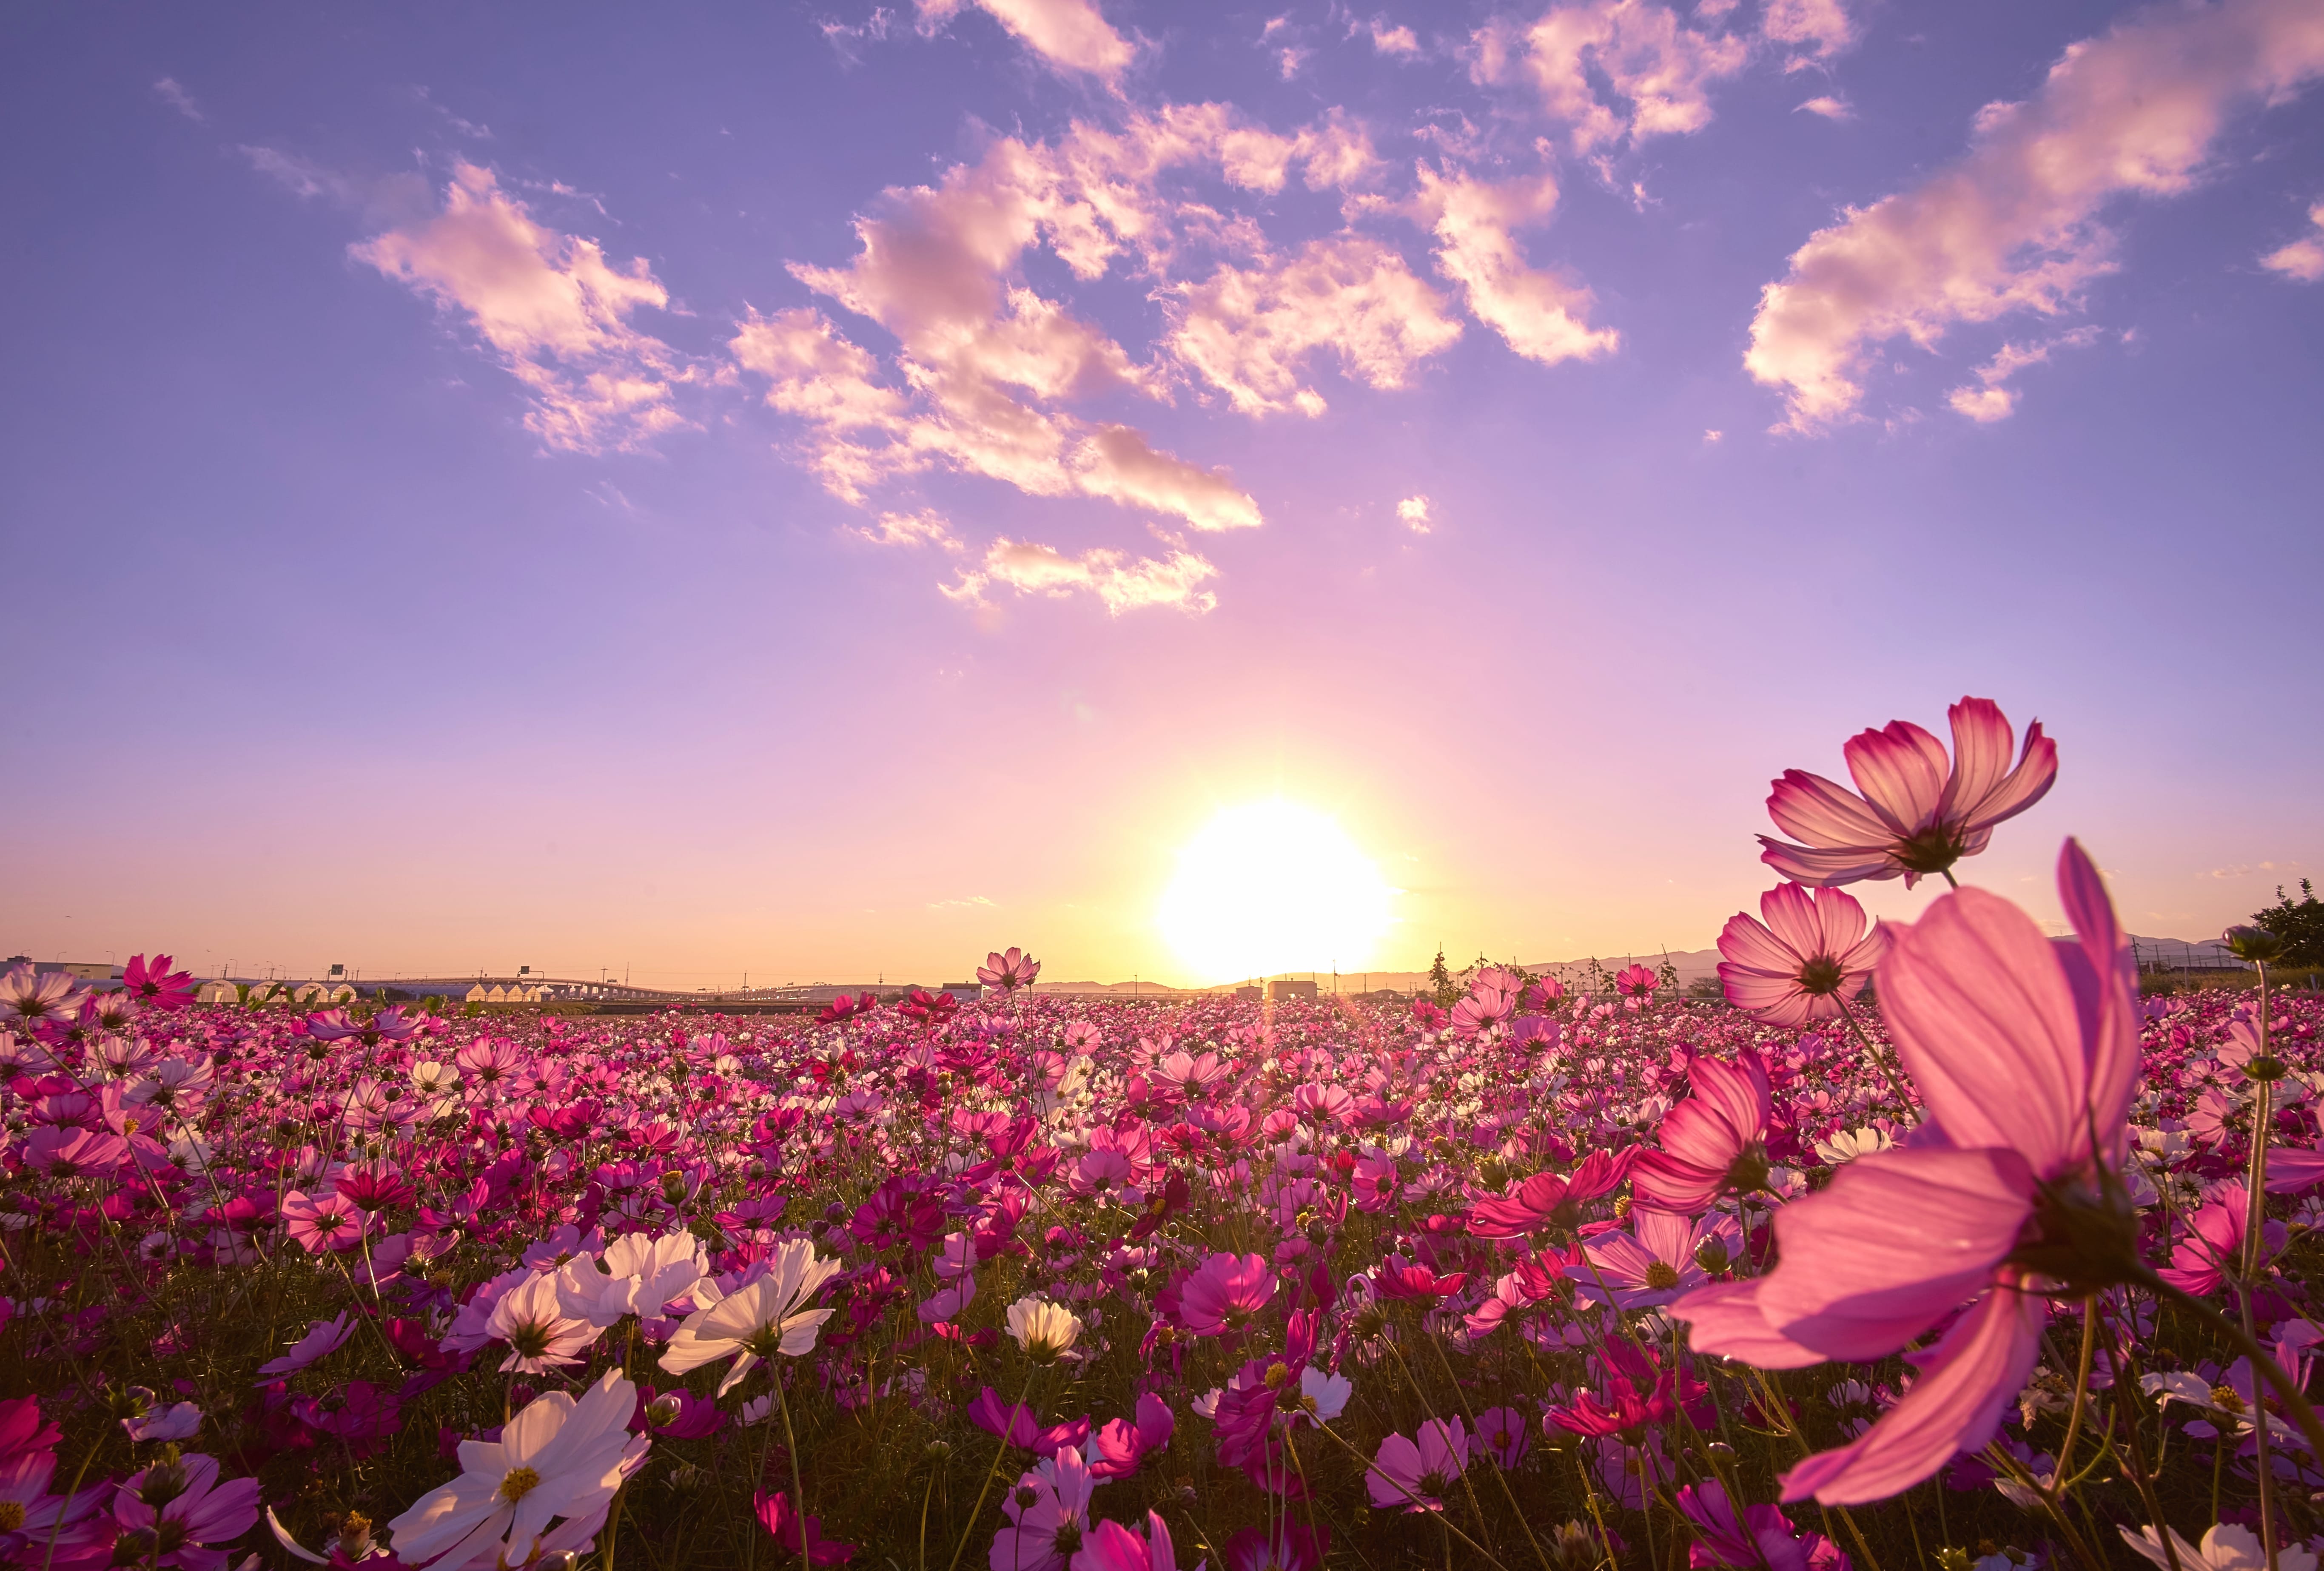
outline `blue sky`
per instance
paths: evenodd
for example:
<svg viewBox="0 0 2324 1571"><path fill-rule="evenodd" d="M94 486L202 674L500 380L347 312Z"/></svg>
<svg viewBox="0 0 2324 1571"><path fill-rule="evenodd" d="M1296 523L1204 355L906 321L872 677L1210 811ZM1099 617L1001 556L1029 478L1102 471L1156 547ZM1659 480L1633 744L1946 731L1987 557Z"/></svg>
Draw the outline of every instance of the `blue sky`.
<svg viewBox="0 0 2324 1571"><path fill-rule="evenodd" d="M2195 7L1607 0L1360 11L996 0L988 5L665 7L573 17L354 7L48 14L8 23L8 342L0 501L19 589L0 640L26 709L6 748L14 845L0 940L41 954L170 947L199 961L408 969L626 963L669 980L952 973L992 945L1024 942L1071 975L1179 974L1152 921L1175 852L1217 808L1277 793L1333 814L1401 893L1379 967L1483 948L1531 959L1702 943L1770 880L1755 858L1767 779L1786 766L1834 774L1848 734L1978 693L2059 738L2061 785L1967 871L2053 917L2045 870L2065 832L2089 843L2138 931L2201 937L2324 863L2315 799L2324 284L2324 5L2262 0ZM1926 897L1882 886L1867 903L1907 916Z"/></svg>

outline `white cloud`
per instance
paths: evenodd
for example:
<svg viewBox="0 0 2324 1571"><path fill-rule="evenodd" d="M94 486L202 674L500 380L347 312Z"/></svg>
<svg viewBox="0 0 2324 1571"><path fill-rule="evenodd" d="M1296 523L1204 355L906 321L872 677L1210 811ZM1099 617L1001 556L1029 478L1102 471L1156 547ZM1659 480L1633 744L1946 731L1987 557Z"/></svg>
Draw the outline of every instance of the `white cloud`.
<svg viewBox="0 0 2324 1571"><path fill-rule="evenodd" d="M1425 495L1416 495L1401 500L1397 506L1397 516L1414 534L1425 535L1431 532L1433 526L1430 499Z"/></svg>
<svg viewBox="0 0 2324 1571"><path fill-rule="evenodd" d="M1703 434L1703 442L1713 445L1722 442L1724 434L1722 430L1716 428L1706 428Z"/></svg>
<svg viewBox="0 0 2324 1571"><path fill-rule="evenodd" d="M1744 363L1757 381L1784 390L1788 429L1811 430L1852 415L1863 394L1859 376L1870 346L1901 336L1927 348L1955 323L1985 322L2020 309L2054 315L2076 301L2083 286L2112 266L2110 233L2098 222L2104 205L2124 195L2175 196L2194 184L2230 112L2246 102L2281 102L2324 70L2324 18L2311 0L2227 0L2202 9L2172 5L2143 11L2068 50L2031 99L1980 111L1969 152L1915 188L1886 198L1813 235L1792 258L1786 278L1766 288Z"/></svg>
<svg viewBox="0 0 2324 1571"><path fill-rule="evenodd" d="M2312 228L2316 231L2259 258L2262 266L2300 281L2313 282L2324 278L2324 201L2310 207L2308 216Z"/></svg>
<svg viewBox="0 0 2324 1571"><path fill-rule="evenodd" d="M641 257L624 270L612 266L596 243L545 228L531 218L523 204L502 192L492 170L458 162L440 211L351 247L351 254L433 300L441 311L460 315L529 391L533 406L525 425L551 447L591 454L635 448L657 434L686 423L671 402L672 386L696 378L667 345L631 326L628 317L641 307L665 308L669 296Z"/></svg>
<svg viewBox="0 0 2324 1571"><path fill-rule="evenodd" d="M1351 234L1313 240L1287 259L1269 259L1249 270L1222 265L1208 280L1182 288L1174 305L1170 353L1225 392L1236 410L1257 416L1295 408L1313 417L1326 409L1323 398L1301 379L1302 365L1317 349L1333 351L1345 375L1378 389L1400 388L1416 363L1457 341L1462 325L1444 315L1442 297L1412 272L1400 253L1376 240Z"/></svg>
<svg viewBox="0 0 2324 1571"><path fill-rule="evenodd" d="M2005 343L1990 360L1974 371L1978 385L1964 385L1950 391L1947 401L1955 411L1980 424L1996 422L2014 413L2019 394L2004 384L2024 368L2047 362L2057 349L2086 346L2100 336L2098 328L2087 326L2035 344Z"/></svg>
<svg viewBox="0 0 2324 1571"><path fill-rule="evenodd" d="M207 116L191 95L172 78L165 76L152 83L152 90L161 100L189 120L197 124L207 124Z"/></svg>
<svg viewBox="0 0 2324 1571"><path fill-rule="evenodd" d="M1855 112L1843 97L1831 96L1821 96L1803 102L1796 106L1795 112L1804 111L1830 120L1842 122L1853 119Z"/></svg>
<svg viewBox="0 0 2324 1571"><path fill-rule="evenodd" d="M1111 27L1091 0L967 0L993 17L1009 32L1057 69L1091 75L1112 85L1135 60L1136 48ZM932 32L961 10L965 0L918 0L921 29Z"/></svg>
<svg viewBox="0 0 2324 1571"><path fill-rule="evenodd" d="M1471 312L1499 332L1517 354L1549 365L1568 359L1591 359L1613 351L1619 342L1615 329L1588 327L1585 320L1594 299L1588 289L1559 275L1529 268L1510 231L1519 225L1544 222L1554 209L1559 194L1554 180L1547 176L1495 183L1478 180L1462 174L1441 175L1422 165L1416 210L1441 244L1436 253L1439 271L1463 288Z"/></svg>
<svg viewBox="0 0 2324 1571"><path fill-rule="evenodd" d="M1772 42L1794 51L1785 69L1795 71L1831 59L1855 42L1855 33L1843 0L1768 0L1761 20L1761 34Z"/></svg>
<svg viewBox="0 0 2324 1571"><path fill-rule="evenodd" d="M1167 607L1199 615L1216 608L1215 593L1200 586L1218 574L1215 567L1203 557L1180 550L1164 559L1130 558L1116 549L1096 548L1071 557L1047 546L1003 538L992 542L977 570L963 570L956 583L941 587L945 594L966 604L984 603L987 591L995 585L1064 599L1083 592L1094 594L1112 616L1148 607Z"/></svg>
<svg viewBox="0 0 2324 1571"><path fill-rule="evenodd" d="M770 377L770 403L810 421L807 459L835 492L858 501L877 479L936 464L999 480L1037 496L1091 495L1169 514L1202 530L1251 527L1262 521L1258 505L1222 475L1157 450L1130 425L1090 422L1058 406L1109 393L1163 398L1183 372L1175 364L1145 365L1065 305L1017 281L1024 255L1045 246L1079 280L1097 280L1119 262L1167 287L1185 251L1220 247L1264 252L1256 225L1169 188L1171 171L1212 170L1241 192L1278 192L1297 171L1314 189L1363 179L1380 166L1362 125L1338 113L1287 135L1250 124L1226 105L1196 105L1130 113L1115 130L1078 123L1053 144L999 138L975 161L952 167L932 186L891 189L855 224L861 250L845 267L792 264L793 274L817 292L891 332L901 345L893 379L815 312L784 312L747 321L733 345L740 364ZM1369 340L1336 345L1362 372L1380 369ZM814 384L837 374L836 392Z"/></svg>
<svg viewBox="0 0 2324 1571"><path fill-rule="evenodd" d="M1406 25L1389 26L1384 19L1375 19L1368 24L1368 32L1376 52L1387 55L1411 57L1419 53L1420 45L1414 30Z"/></svg>
<svg viewBox="0 0 2324 1571"><path fill-rule="evenodd" d="M912 513L883 512L872 526L850 526L846 532L877 544L888 546L933 546L948 552L959 552L964 547L954 534L948 519L929 509Z"/></svg>
<svg viewBox="0 0 2324 1571"><path fill-rule="evenodd" d="M1523 82L1534 88L1549 115L1567 124L1572 151L1585 154L1622 141L1698 131L1712 118L1708 92L1714 82L1743 70L1751 54L1743 38L1688 27L1672 9L1648 0L1583 0L1553 5L1529 24L1499 18L1472 35L1471 76L1481 85Z"/></svg>

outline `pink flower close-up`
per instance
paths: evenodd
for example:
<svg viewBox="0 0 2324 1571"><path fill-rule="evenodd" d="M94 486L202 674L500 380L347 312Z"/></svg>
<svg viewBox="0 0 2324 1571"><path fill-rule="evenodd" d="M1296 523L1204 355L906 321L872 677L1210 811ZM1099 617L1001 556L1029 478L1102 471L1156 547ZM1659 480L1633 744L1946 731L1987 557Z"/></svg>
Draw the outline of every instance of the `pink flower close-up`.
<svg viewBox="0 0 2324 1571"><path fill-rule="evenodd" d="M2017 763L2011 767L2012 726L1992 701L1966 696L1949 710L1954 745L1949 758L1944 744L1920 726L1903 721L1858 734L1843 749L1856 793L1813 774L1792 768L1775 781L1766 806L1778 827L1804 844L1760 836L1766 863L1787 878L1812 887L1902 877L1909 888L1924 876L1947 874L1960 859L1985 850L1995 826L2038 803L2056 780L2057 749L2037 721L2029 726Z"/></svg>

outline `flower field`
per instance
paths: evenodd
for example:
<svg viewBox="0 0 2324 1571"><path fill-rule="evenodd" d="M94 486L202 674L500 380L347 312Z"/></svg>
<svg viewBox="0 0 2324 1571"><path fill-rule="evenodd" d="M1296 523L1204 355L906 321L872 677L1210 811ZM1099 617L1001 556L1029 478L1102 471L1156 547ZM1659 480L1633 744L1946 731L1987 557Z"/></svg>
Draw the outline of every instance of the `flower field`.
<svg viewBox="0 0 2324 1571"><path fill-rule="evenodd" d="M2070 940L1976 887L1929 895L1917 922L1872 929L1842 883L1943 876L2047 788L2056 754L2034 727L2014 772L2007 724L1963 701L1951 749L1902 722L1849 744L1859 795L1797 771L1777 785L1776 889L1721 936L1729 1003L1666 1000L1643 970L1598 999L1487 966L1447 1005L1089 1001L1028 991L1038 964L1016 951L989 958L984 997L844 1001L816 1017L475 1015L195 1006L185 974L140 960L112 995L20 970L5 981L8 1196L0 1209L0 1562L17 1566L860 1566L1042 1571L1387 1567L2162 1566L2311 1567L2324 1517L2324 1434L2306 1400L2324 1266L2319 997L2240 989L2143 1000L2098 872L2070 841L2058 865Z"/></svg>

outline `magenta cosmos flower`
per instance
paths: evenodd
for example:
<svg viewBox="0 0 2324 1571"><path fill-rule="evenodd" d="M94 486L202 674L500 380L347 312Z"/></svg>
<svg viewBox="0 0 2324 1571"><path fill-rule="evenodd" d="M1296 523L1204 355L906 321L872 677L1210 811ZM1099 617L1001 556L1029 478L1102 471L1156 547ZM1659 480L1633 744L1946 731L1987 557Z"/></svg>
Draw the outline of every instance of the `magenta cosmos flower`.
<svg viewBox="0 0 2324 1571"><path fill-rule="evenodd" d="M1858 993L1888 944L1885 929L1871 929L1862 905L1841 889L1784 883L1761 896L1762 922L1740 912L1728 922L1718 941L1722 960L1718 969L1729 1002L1766 1024L1790 1027L1840 1015L1841 1001Z"/></svg>
<svg viewBox="0 0 2324 1571"><path fill-rule="evenodd" d="M124 1544L134 1546L134 1556L115 1555L124 1564L186 1568L189 1571L223 1571L230 1557L224 1550L210 1547L236 1539L256 1523L259 1487L255 1480L244 1478L220 1484L217 1460L206 1455L190 1454L145 1468L125 1480L115 1498L114 1513Z"/></svg>
<svg viewBox="0 0 2324 1571"><path fill-rule="evenodd" d="M1004 952L994 951L988 954L986 964L978 969L976 975L980 983L987 987L999 987L1010 992L1032 984L1040 970L1040 962L1025 953L1020 947L1012 946Z"/></svg>
<svg viewBox="0 0 2324 1571"><path fill-rule="evenodd" d="M1965 697L1949 710L1954 742L1951 758L1933 734L1902 720L1858 734L1844 746L1844 757L1860 795L1822 777L1794 768L1774 782L1767 809L1779 828L1806 843L1801 846L1761 835L1764 861L1787 877L1812 887L1904 877L1909 888L1926 874L1946 874L1957 860L1985 850L1994 826L2035 804L2055 782L2056 749L2037 721L2029 726L2017 766L2009 767L2014 730L1990 700Z"/></svg>
<svg viewBox="0 0 2324 1571"><path fill-rule="evenodd" d="M1709 1058L1697 1058L1688 1070L1694 1094L1667 1113L1657 1131L1662 1149L1642 1153L1631 1163L1630 1173L1637 1198L1644 1205L1689 1214L1702 1211L1724 1192L1748 1193L1764 1186L1769 1174L1764 1143L1772 1109L1772 1092L1765 1061L1756 1050L1745 1049L1733 1064Z"/></svg>
<svg viewBox="0 0 2324 1571"><path fill-rule="evenodd" d="M1278 1283L1265 1257L1256 1254L1240 1257L1228 1254L1213 1254L1186 1280L1181 1291L1180 1308L1183 1328L1195 1336L1216 1336L1242 1328L1272 1300Z"/></svg>
<svg viewBox="0 0 2324 1571"><path fill-rule="evenodd" d="M1393 1432L1382 1440L1366 1479L1374 1507L1408 1511L1443 1511L1443 1497L1464 1472L1470 1457L1470 1439L1459 1417L1449 1421L1431 1419L1420 1425L1416 1441Z"/></svg>
<svg viewBox="0 0 2324 1571"><path fill-rule="evenodd" d="M2137 1071L2139 1009L2131 953L2094 866L2070 840L2058 867L2061 902L2080 937L2053 943L2015 905L1979 889L1948 894L1897 937L1877 976L1891 1034L1931 1115L1911 1145L1861 1157L1839 1170L1828 1189L1783 1208L1775 1219L1781 1263L1763 1278L1701 1289L1672 1307L1701 1350L1772 1368L1876 1360L1897 1352L1966 1303L1968 1307L1935 1346L1906 1355L1921 1373L1901 1401L1850 1445L1807 1458L1786 1475L1784 1498L1848 1505L1888 1497L1926 1478L1957 1452L1984 1447L2037 1360L2046 1291L2077 1295L2136 1276L2135 1228L2116 1179Z"/></svg>

